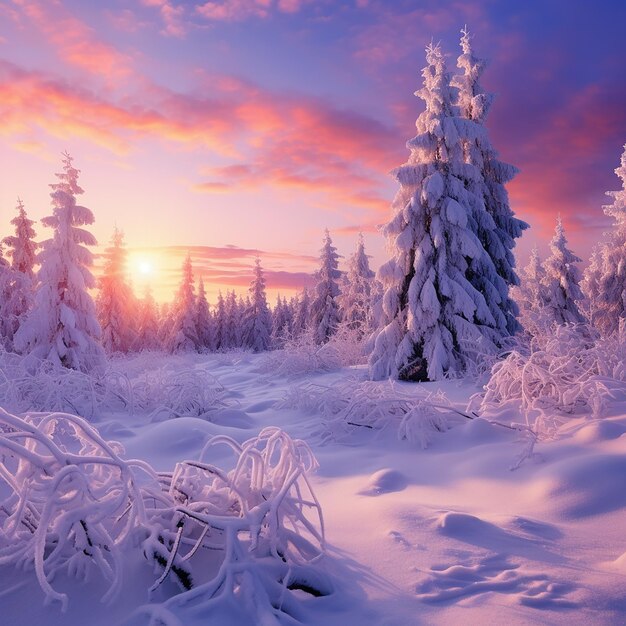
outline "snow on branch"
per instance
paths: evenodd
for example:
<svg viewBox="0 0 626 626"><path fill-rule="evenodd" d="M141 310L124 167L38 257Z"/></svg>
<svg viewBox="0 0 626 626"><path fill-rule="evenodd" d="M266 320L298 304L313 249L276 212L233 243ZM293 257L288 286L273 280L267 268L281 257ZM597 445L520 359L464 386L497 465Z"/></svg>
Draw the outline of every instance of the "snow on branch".
<svg viewBox="0 0 626 626"><path fill-rule="evenodd" d="M170 577L183 591L159 604L150 604L140 610L151 615L174 615L178 609L199 604L208 609L227 596L249 608L253 623L277 623L275 615L298 615L298 596L294 591L320 596L332 593L332 583L314 566L324 553L324 528L321 508L307 477L318 465L309 447L303 441L294 440L278 428L267 428L241 445L228 437L218 436L209 441L202 456L209 456L213 445L229 445L235 456L234 468L228 472L202 460L179 462L172 473L157 474L146 462L122 459L123 449L119 443L105 441L85 419L65 413L36 413L17 417L0 408L0 565L33 566L46 602L59 601L64 611L70 598L52 586L55 575L64 573L84 581L92 569L110 585L102 601L113 601L123 586L124 565L136 550L154 564L158 575L149 592L154 592Z"/></svg>
<svg viewBox="0 0 626 626"><path fill-rule="evenodd" d="M321 417L323 430L322 435L325 439L344 440L351 438L358 430L382 431L391 429L399 438L419 445L423 448L428 447L434 433L447 431L455 423L463 421L469 417L455 409L441 391L436 392L408 391L401 385L390 380L385 382L357 381L342 382L331 385L306 384L292 387L280 403L279 408L295 408L311 413L316 413Z"/></svg>
<svg viewBox="0 0 626 626"><path fill-rule="evenodd" d="M609 402L617 389L625 390L626 376L626 334L622 331L607 339L598 338L587 325L556 325L552 333L533 338L529 352L514 350L503 360L494 366L491 378L485 387L485 392L472 398L471 405L480 412L491 412L500 410L511 403L520 404L528 425L536 432L546 436L553 434L569 415L591 414L595 418L602 417Z"/></svg>

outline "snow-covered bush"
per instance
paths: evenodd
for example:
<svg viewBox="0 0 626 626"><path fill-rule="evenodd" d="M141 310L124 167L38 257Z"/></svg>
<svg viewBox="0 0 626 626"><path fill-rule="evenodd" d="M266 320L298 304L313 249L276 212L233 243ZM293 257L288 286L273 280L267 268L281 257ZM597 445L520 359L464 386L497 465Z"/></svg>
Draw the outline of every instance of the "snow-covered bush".
<svg viewBox="0 0 626 626"><path fill-rule="evenodd" d="M297 615L297 596L289 592L296 589L315 596L331 594L332 585L313 565L324 553L324 534L321 508L306 476L318 466L308 446L276 428L268 428L241 445L226 436L214 437L205 448L222 443L234 450L234 469L226 471L200 460L179 462L171 474L157 474L146 462L122 459L122 445L103 440L95 429L80 417L61 413L36 413L20 417L0 409L0 565L32 566L47 602L59 601L64 611L69 596L54 589L51 582L56 574L65 573L84 581L93 569L110 584L102 601L112 601L122 588L124 567L134 551L145 556L161 573L149 591L155 591L168 576L174 579L184 591L160 604L142 608L154 616L172 615L178 608L201 603L206 610L225 595L244 602L254 623L277 624L277 614Z"/></svg>
<svg viewBox="0 0 626 626"><path fill-rule="evenodd" d="M364 429L371 431L381 431L390 430L396 433L399 439L408 441L426 448L430 443L433 433L447 431L453 424L468 418L453 407L441 391L434 393L404 386L390 380L385 382L359 381L340 382L332 385L306 384L292 387L279 404L279 408L295 408L321 417L322 437L327 440L343 440L351 438L355 432Z"/></svg>
<svg viewBox="0 0 626 626"><path fill-rule="evenodd" d="M103 410L112 411L130 411L132 406L131 399L132 395L131 384L123 373L109 369L106 373L86 373L61 366L49 361L37 359L32 355L21 357L13 353L0 352L0 396L3 406L16 412L31 411L57 411L78 413L92 419L98 417Z"/></svg>
<svg viewBox="0 0 626 626"><path fill-rule="evenodd" d="M289 377L295 377L304 375L338 370L342 367L364 364L366 360L364 347L365 339L359 330L350 328L348 324L340 323L334 335L329 338L328 342L321 345L316 342L313 332L309 330L293 338L286 340L283 348L265 354L259 366L259 371Z"/></svg>
<svg viewBox="0 0 626 626"><path fill-rule="evenodd" d="M37 579L47 601L57 600L66 609L68 596L53 589L51 581L56 573L65 572L78 578L85 578L90 570L96 570L111 585L102 600L111 601L121 589L124 552L133 545L132 533L137 527L150 525L145 499L163 500L156 475L148 465L141 461L125 461L120 458L121 445L106 441L82 418L62 413L33 414L22 418L0 410L0 564L33 565ZM139 488L138 473L146 475Z"/></svg>
<svg viewBox="0 0 626 626"><path fill-rule="evenodd" d="M528 424L538 433L549 435L568 415L585 413L601 417L613 390L624 386L626 382L626 334L623 330L609 338L597 338L587 325L561 325L555 327L552 333L533 338L528 352L514 350L503 360L496 364L484 393L474 397L470 403L473 408L481 412L498 410L511 403L520 404Z"/></svg>

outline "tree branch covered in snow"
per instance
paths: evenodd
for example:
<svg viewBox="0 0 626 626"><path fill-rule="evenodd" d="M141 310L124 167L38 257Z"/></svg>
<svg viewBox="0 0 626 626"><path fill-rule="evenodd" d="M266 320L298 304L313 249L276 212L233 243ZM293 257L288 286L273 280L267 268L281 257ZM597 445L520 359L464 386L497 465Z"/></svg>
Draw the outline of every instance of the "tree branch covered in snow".
<svg viewBox="0 0 626 626"><path fill-rule="evenodd" d="M122 588L124 564L130 550L140 550L161 573L150 589L154 592L167 577L173 577L185 591L162 604L143 608L150 613L167 613L198 602L207 607L220 596L240 597L252 609L255 623L275 623L268 618L279 613L297 614L297 597L289 593L296 589L318 596L332 592L331 583L312 567L324 553L324 533L321 507L312 490L308 476L318 465L309 447L276 428L265 428L258 436L240 444L225 436L214 437L205 447L204 454L217 444L230 446L235 456L235 467L228 472L203 461L183 461L169 474L157 474L146 462L122 459L122 445L106 441L81 417L60 413L33 414L22 417L0 410L0 565L32 565L47 602L59 601L64 611L70 598L52 587L53 576L63 572L84 580L90 570L96 570L110 585L102 601L112 601ZM207 551L221 554L216 572L207 560L195 555ZM199 564L192 575L191 560Z"/></svg>
<svg viewBox="0 0 626 626"><path fill-rule="evenodd" d="M404 387L390 380L385 382L357 381L343 382L331 385L307 384L292 387L279 404L279 408L293 408L320 415L323 438L333 440L348 440L357 430L364 429L375 431L393 430L399 439L418 444L424 449L428 446L434 433L447 431L455 423L463 421L469 417L455 409L441 391L434 393Z"/></svg>
<svg viewBox="0 0 626 626"><path fill-rule="evenodd" d="M474 397L470 405L482 412L495 412L512 403L520 404L529 426L539 433L546 435L553 433L568 415L589 413L594 417L601 417L616 388L624 389L626 381L626 335L623 330L607 339L598 338L587 325L561 325L555 327L552 333L533 338L528 352L513 350L506 359L496 364L484 393Z"/></svg>

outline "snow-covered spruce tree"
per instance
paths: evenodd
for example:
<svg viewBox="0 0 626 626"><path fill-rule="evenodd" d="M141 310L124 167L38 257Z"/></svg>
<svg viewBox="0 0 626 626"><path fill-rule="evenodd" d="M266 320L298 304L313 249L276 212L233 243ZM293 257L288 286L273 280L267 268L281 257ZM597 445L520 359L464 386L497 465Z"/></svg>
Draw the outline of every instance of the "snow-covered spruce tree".
<svg viewBox="0 0 626 626"><path fill-rule="evenodd" d="M292 311L285 298L281 298L280 293L277 297L276 305L272 313L272 342L274 347L282 347L286 341L291 337L293 322Z"/></svg>
<svg viewBox="0 0 626 626"><path fill-rule="evenodd" d="M38 258L40 268L37 275L38 285L32 310L15 335L14 342L15 348L22 353L31 353L35 356L66 367L86 372L102 370L105 365L104 352L99 342L101 331L96 315L95 305L87 289L95 287L95 280L90 270L93 264L93 256L87 247L97 243L93 235L83 227L94 222L93 213L87 208L76 204L76 196L83 193L78 183L79 170L72 166L72 157L67 153L63 153L63 171L57 174L58 182L50 185L53 210L53 214L42 219L43 225L54 229L52 238L42 242Z"/></svg>
<svg viewBox="0 0 626 626"><path fill-rule="evenodd" d="M134 346L136 334L135 324L136 312L136 304L134 295L127 281L126 272L126 263L127 255L123 240L123 233L116 226L111 239L111 245L105 252L106 259L99 282L99 291L96 301L96 307L99 321L102 331L102 344L106 352L110 354L118 352L123 353L129 352Z"/></svg>
<svg viewBox="0 0 626 626"><path fill-rule="evenodd" d="M222 339L225 345L229 349L241 348L243 342L242 333L242 314L239 308L236 292L232 289L227 295L225 302L225 308L224 312L225 318L222 334Z"/></svg>
<svg viewBox="0 0 626 626"><path fill-rule="evenodd" d="M326 343L336 331L340 321L339 300L340 290L338 282L341 276L338 266L339 256L332 242L328 229L325 230L324 244L321 250L320 259L320 267L315 276L317 282L314 289L314 297L310 306L309 317L314 340L318 344Z"/></svg>
<svg viewBox="0 0 626 626"><path fill-rule="evenodd" d="M194 351L198 349L199 343L196 326L196 303L192 264L189 254L182 264L182 276L178 292L175 301L172 306L172 324L166 344L167 349L172 353Z"/></svg>
<svg viewBox="0 0 626 626"><path fill-rule="evenodd" d="M13 347L13 337L19 323L19 318L14 314L15 300L18 290L18 273L12 269L9 263L4 257L1 242L0 244L0 346L6 350L11 351Z"/></svg>
<svg viewBox="0 0 626 626"><path fill-rule="evenodd" d="M545 288L545 305L549 313L549 317L557 324L574 323L583 323L585 319L578 307L577 303L583 299L583 295L579 285L580 279L580 271L575 264L581 261L567 246L564 230L560 216L558 216L554 236L550 243L551 254L544 264L545 272L543 279L543 284Z"/></svg>
<svg viewBox="0 0 626 626"><path fill-rule="evenodd" d="M143 299L139 303L138 331L135 340L134 350L140 351L147 350L149 351L161 349L162 345L159 335L159 323L157 307L152 294L150 287L146 286Z"/></svg>
<svg viewBox="0 0 626 626"><path fill-rule="evenodd" d="M514 300L510 297L509 288L520 284L515 269L515 261L512 251L516 240L529 225L516 218L510 207L505 184L513 179L518 172L517 167L501 162L491 143L484 123L495 96L484 91L479 82L486 65L485 61L476 57L473 51L469 32L464 27L460 43L462 51L456 62L462 73L453 77L451 84L458 89L457 103L460 115L469 122L461 127L465 161L477 167L480 176L471 176L468 181L467 188L483 199L484 206L476 205L476 210L470 216L469 225L480 241L486 253L471 260L469 278L473 286L484 295L499 332L504 336L515 333L520 328L517 319L518 310Z"/></svg>
<svg viewBox="0 0 626 626"><path fill-rule="evenodd" d="M32 307L35 282L34 269L38 244L33 240L36 235L33 226L34 222L28 218L22 202L18 197L17 206L18 215L10 221L15 228L15 235L5 237L3 242L7 247L7 255L11 260L11 266L12 272L3 272L0 305L0 334L4 339L5 348L13 350L13 337L19 326Z"/></svg>
<svg viewBox="0 0 626 626"><path fill-rule="evenodd" d="M374 293L374 281L375 273L370 269L368 257L365 251L363 234L359 234L356 251L348 258L347 271L344 277L340 299L342 321L352 330L356 331L360 337L372 330L371 324L372 320L372 300Z"/></svg>
<svg viewBox="0 0 626 626"><path fill-rule="evenodd" d="M251 303L246 315L246 320L245 324L246 332L246 336L244 339L244 345L255 352L267 351L271 345L272 319L270 311L267 302L265 286L265 281L259 257L255 260L254 276L249 289Z"/></svg>
<svg viewBox="0 0 626 626"><path fill-rule="evenodd" d="M299 295L294 309L295 311L292 332L294 338L301 336L306 330L308 326L310 313L310 304L311 302L309 290L305 287Z"/></svg>
<svg viewBox="0 0 626 626"><path fill-rule="evenodd" d="M594 251L591 262L585 273L583 288L589 300L592 317L592 323L603 335L608 336L618 331L621 320L626 320L626 145L624 145L620 166L614 170L622 182L622 190L606 192L614 199L612 204L603 207L605 214L614 220L613 229L604 235L604 240Z"/></svg>
<svg viewBox="0 0 626 626"><path fill-rule="evenodd" d="M229 347L226 342L226 317L225 302L221 290L219 290L214 317L215 339L214 341L215 349L223 351L229 349Z"/></svg>
<svg viewBox="0 0 626 626"><path fill-rule="evenodd" d="M208 304L204 282L201 277L199 283L198 294L196 302L196 326L199 344L200 349L204 351L210 351L214 349L214 333L213 320Z"/></svg>
<svg viewBox="0 0 626 626"><path fill-rule="evenodd" d="M3 242L7 247L7 256L11 258L11 265L13 269L20 272L28 277L31 281L34 280L34 267L36 263L37 250L38 245L35 241L36 234L33 227L34 221L28 218L22 200L18 198L16 207L18 214L11 220L11 224L15 227L15 235L5 237Z"/></svg>
<svg viewBox="0 0 626 626"><path fill-rule="evenodd" d="M496 349L493 339L499 338L499 328L482 294L468 280L471 262L486 253L470 225L470 218L477 213L482 200L466 188L466 180L481 176L476 167L464 159L461 129L465 128L466 120L461 119L453 102L454 94L440 47L431 45L426 50L428 65L423 69L424 87L416 93L426 103L426 109L416 120L417 136L406 143L411 152L407 163L392 172L401 186L392 205L395 214L383 230L393 257L378 271L384 290L380 325L373 338L373 349L369 359L370 374L373 379L396 378L404 380L437 380L448 374L460 374L466 369L469 351L491 352Z"/></svg>

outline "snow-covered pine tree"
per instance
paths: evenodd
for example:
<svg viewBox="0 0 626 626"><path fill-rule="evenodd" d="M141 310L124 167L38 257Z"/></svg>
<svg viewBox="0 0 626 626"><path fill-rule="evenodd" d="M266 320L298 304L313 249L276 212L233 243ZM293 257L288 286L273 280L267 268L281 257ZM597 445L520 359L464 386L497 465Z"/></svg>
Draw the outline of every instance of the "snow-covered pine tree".
<svg viewBox="0 0 626 626"><path fill-rule="evenodd" d="M159 335L159 323L157 307L149 284L145 287L143 299L139 303L138 330L135 341L134 350L139 351L145 350L149 351L161 349L162 345Z"/></svg>
<svg viewBox="0 0 626 626"><path fill-rule="evenodd" d="M254 276L249 289L251 303L247 313L245 326L247 335L244 339L244 344L249 348L255 352L262 352L270 349L271 343L272 321L271 313L268 307L264 279L260 260L258 257L255 262L254 272Z"/></svg>
<svg viewBox="0 0 626 626"><path fill-rule="evenodd" d="M332 242L328 229L326 228L323 247L320 252L320 268L316 273L316 284L314 290L314 298L310 306L309 317L314 340L318 344L324 344L336 331L340 321L339 300L340 290L338 282L341 276L338 266L339 256Z"/></svg>
<svg viewBox="0 0 626 626"><path fill-rule="evenodd" d="M579 285L580 279L580 271L575 264L582 261L568 248L561 217L559 216L556 223L555 234L550 243L551 254L544 264L545 272L543 279L543 284L545 288L546 307L549 312L550 319L560 325L568 323L584 323L585 319L578 307L577 303L583 299L583 295Z"/></svg>
<svg viewBox="0 0 626 626"><path fill-rule="evenodd" d="M305 287L299 295L296 303L292 333L294 338L304 334L308 326L310 311L310 305L311 301L308 289Z"/></svg>
<svg viewBox="0 0 626 626"><path fill-rule="evenodd" d="M223 351L228 350L230 346L227 345L226 340L226 317L225 302L221 290L219 290L214 316L215 338L215 349Z"/></svg>
<svg viewBox="0 0 626 626"><path fill-rule="evenodd" d="M18 197L17 204L18 215L10 221L15 228L15 235L5 237L3 242L7 247L7 255L11 260L11 272L3 270L0 304L0 335L3 339L5 348L9 350L13 349L13 337L19 326L32 307L33 303L35 280L34 269L38 244L34 241L35 233L33 226L34 222L28 218L22 202Z"/></svg>
<svg viewBox="0 0 626 626"><path fill-rule="evenodd" d="M83 227L94 222L93 213L87 208L76 204L76 196L83 193L78 183L79 170L73 167L71 157L67 152L63 154L63 172L55 174L60 181L50 185L53 210L53 214L42 219L43 225L53 229L53 237L43 242L38 257L40 267L37 275L38 283L33 309L17 331L14 340L15 348L22 353L31 353L36 356L70 368L87 372L102 370L105 365L104 352L99 342L101 331L96 315L95 305L87 289L95 287L95 280L90 270L93 264L93 256L87 247L97 243L93 235Z"/></svg>
<svg viewBox="0 0 626 626"><path fill-rule="evenodd" d="M196 304L192 263L189 254L182 264L182 275L176 299L172 307L172 324L166 344L167 349L171 352L180 352L197 351L199 344L196 326Z"/></svg>
<svg viewBox="0 0 626 626"><path fill-rule="evenodd" d="M225 301L225 320L222 337L225 345L229 349L236 349L242 346L242 326L240 310L238 304L236 292L232 289L227 295Z"/></svg>
<svg viewBox="0 0 626 626"><path fill-rule="evenodd" d="M22 200L18 198L16 207L18 214L11 220L11 224L15 226L15 235L5 237L3 243L8 247L7 252L7 256L11 258L11 265L13 269L23 274L33 281L38 245L35 241L36 234L33 227L34 221L28 218Z"/></svg>
<svg viewBox="0 0 626 626"><path fill-rule="evenodd" d="M102 331L102 344L106 352L110 354L118 352L127 353L133 348L137 332L134 327L137 314L135 297L127 281L126 270L126 264L127 254L124 245L122 231L115 227L111 240L111 245L105 252L106 259L99 282L99 291L96 301L96 307L99 321Z"/></svg>
<svg viewBox="0 0 626 626"><path fill-rule="evenodd" d="M512 250L528 224L516 218L510 207L505 184L513 179L518 172L517 168L501 161L492 145L484 123L495 96L485 92L479 83L487 62L474 56L469 32L464 27L460 43L462 51L456 62L462 73L453 77L451 84L458 89L457 102L460 114L468 123L460 127L465 161L477 167L479 176L471 176L467 182L468 189L483 199L484 206L476 205L477 210L470 217L470 225L487 253L471 260L469 278L473 286L484 295L501 336L513 334L520 328L517 319L518 310L514 300L510 297L509 288L520 284L515 269L515 261Z"/></svg>
<svg viewBox="0 0 626 626"><path fill-rule="evenodd" d="M366 253L363 235L359 233L356 250L348 259L347 271L344 277L342 291L340 296L341 314L342 320L351 330L355 330L360 338L371 331L372 313L372 300L374 293L374 281L375 273L370 269L368 257Z"/></svg>
<svg viewBox="0 0 626 626"><path fill-rule="evenodd" d="M200 277L196 305L196 326L199 344L200 349L204 351L210 351L214 349L214 335L213 320L208 304L204 282Z"/></svg>
<svg viewBox="0 0 626 626"><path fill-rule="evenodd" d="M286 341L291 337L293 321L290 307L285 298L281 298L280 294L278 294L276 304L272 314L272 342L274 347L282 347Z"/></svg>
<svg viewBox="0 0 626 626"><path fill-rule="evenodd" d="M431 44L426 50L427 64L423 71L424 87L415 93L426 103L426 109L416 120L417 136L406 143L411 152L407 163L392 172L401 186L392 205L395 214L383 230L393 257L380 268L378 276L384 288L380 326L373 336L373 350L369 358L370 374L373 379L396 378L407 380L437 380L448 374L460 374L466 369L469 350L493 351L497 348L488 338L498 336L498 328L483 295L468 280L469 264L486 252L468 223L483 201L465 187L466 180L481 176L476 167L464 161L463 137L458 128L465 129L466 121L460 118L453 101L455 96L440 47Z"/></svg>
<svg viewBox="0 0 626 626"><path fill-rule="evenodd" d="M593 324L603 335L607 336L618 331L620 323L624 324L626 319L626 146L625 144L620 164L614 171L621 180L623 189L606 193L614 199L612 204L603 207L605 214L614 220L613 229L604 235L604 239L594 252L591 262L585 273L583 288L590 302Z"/></svg>

